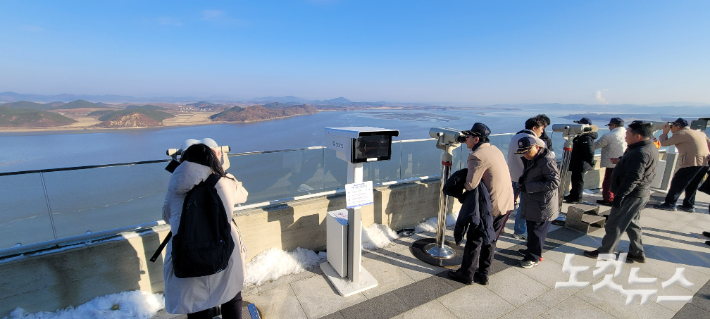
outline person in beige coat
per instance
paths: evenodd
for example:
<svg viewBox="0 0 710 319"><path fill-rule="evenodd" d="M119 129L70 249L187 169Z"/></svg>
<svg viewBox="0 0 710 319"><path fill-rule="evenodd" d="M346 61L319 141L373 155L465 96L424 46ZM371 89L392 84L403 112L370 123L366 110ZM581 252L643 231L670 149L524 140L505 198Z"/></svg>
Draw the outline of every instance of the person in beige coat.
<svg viewBox="0 0 710 319"><path fill-rule="evenodd" d="M192 188L208 178L210 174L214 173L222 176L215 187L224 207L231 226L231 233L235 246L226 269L213 275L189 278L177 278L174 273L172 259L172 239L167 244L164 262L165 308L168 313L175 314L188 314L188 318L211 318L211 308L221 305L223 318L241 318L241 293L244 283L246 250L242 242L238 229L232 219L232 212L235 205L246 201L248 193L232 175L224 172L214 151L203 144L196 144L189 147L183 155L180 164L173 173L170 180L163 208L163 219L170 225L173 236L177 235L183 208L183 203L187 194Z"/></svg>
<svg viewBox="0 0 710 319"><path fill-rule="evenodd" d="M467 238L467 242L478 245L473 253L475 256L464 256L461 268L457 271L450 273L453 279L468 283L475 281L484 285L488 283L488 275L496 247L496 242L508 218L510 212L514 207L514 197L509 170L504 156L500 150L489 142L490 129L484 123L475 123L470 131L461 132L467 136L466 143L470 150L467 162L468 173L465 186L467 191L473 190L482 182L489 191L492 209L493 225L496 236L489 245L484 245L481 239L473 239ZM472 273L474 278L470 277Z"/></svg>
<svg viewBox="0 0 710 319"><path fill-rule="evenodd" d="M690 212L694 212L694 208L696 191L704 176L708 171L708 157L710 153L710 139L702 132L690 129L688 122L684 119L680 118L663 128L663 132L659 137L662 146L668 146L675 145L678 151L678 161L679 169L675 174L671 182L671 185L663 204L654 205L654 208L672 211L676 210L676 203L679 198L681 192L685 191L685 196L683 201L683 205L677 208L684 211ZM669 131L673 133L669 139L668 135Z"/></svg>

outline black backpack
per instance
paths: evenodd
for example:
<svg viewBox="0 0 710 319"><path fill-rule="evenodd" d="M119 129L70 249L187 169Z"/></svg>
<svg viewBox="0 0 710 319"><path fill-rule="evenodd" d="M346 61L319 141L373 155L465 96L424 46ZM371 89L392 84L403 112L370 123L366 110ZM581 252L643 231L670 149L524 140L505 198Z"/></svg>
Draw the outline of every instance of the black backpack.
<svg viewBox="0 0 710 319"><path fill-rule="evenodd" d="M226 269L235 245L231 235L231 227L223 204L215 187L221 176L212 173L208 178L189 191L183 204L182 214L178 228L178 234L172 238L172 251L173 269L176 277L181 278L200 277L214 274ZM150 261L155 261L166 243L173 236L170 232Z"/></svg>

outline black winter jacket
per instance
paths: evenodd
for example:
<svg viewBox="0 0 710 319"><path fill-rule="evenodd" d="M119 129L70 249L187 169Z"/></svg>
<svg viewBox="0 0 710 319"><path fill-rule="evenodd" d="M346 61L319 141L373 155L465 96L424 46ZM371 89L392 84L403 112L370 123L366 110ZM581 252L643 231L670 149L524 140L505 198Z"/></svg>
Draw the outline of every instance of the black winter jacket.
<svg viewBox="0 0 710 319"><path fill-rule="evenodd" d="M594 166L594 143L598 136L597 132L588 132L590 133L585 133L578 136L573 139L573 148L570 159L569 167L569 171L576 172L585 172L592 169Z"/></svg>
<svg viewBox="0 0 710 319"><path fill-rule="evenodd" d="M493 227L492 206L489 192L484 183L480 183L476 188L470 191L463 192L463 186L466 182L467 169L463 169L454 173L447 181L444 186L444 194L458 198L462 205L456 223L454 230L454 236L456 244L460 244L469 227L473 227L477 236L480 235L483 239L483 244L488 245L495 240L495 232Z"/></svg>
<svg viewBox="0 0 710 319"><path fill-rule="evenodd" d="M532 160L527 162L525 170L519 181L522 187L520 188L526 190L520 194L520 201L519 212L524 220L539 222L545 222L553 220L557 218L559 214L558 188L561 182L560 175L555 158L552 152L546 149L540 149L539 154Z"/></svg>
<svg viewBox="0 0 710 319"><path fill-rule="evenodd" d="M650 139L643 141L628 145L627 149L619 162L613 170L611 184L611 190L615 195L615 197L624 197L628 196L639 197L643 197L650 194L650 185L656 175L657 165L659 158L658 150Z"/></svg>

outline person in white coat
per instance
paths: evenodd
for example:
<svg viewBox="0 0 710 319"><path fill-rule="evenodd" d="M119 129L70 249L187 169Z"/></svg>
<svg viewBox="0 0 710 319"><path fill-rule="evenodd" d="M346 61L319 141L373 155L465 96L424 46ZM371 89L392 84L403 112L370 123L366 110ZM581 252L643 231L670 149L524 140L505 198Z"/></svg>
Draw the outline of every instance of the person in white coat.
<svg viewBox="0 0 710 319"><path fill-rule="evenodd" d="M169 314L188 314L189 319L212 318L212 308L221 305L223 319L232 318L241 318L242 297L241 292L244 284L246 251L238 229L233 221L232 212L235 205L246 201L248 193L232 175L225 173L213 149L203 144L194 144L184 151L178 166L171 177L163 208L163 218L171 227L173 238L177 233L180 223L184 201L187 194L192 188L208 178L213 173L221 176L215 187L224 207L231 226L231 233L235 246L226 269L213 275L188 278L177 278L174 273L172 258L172 239L167 244L164 262L165 308Z"/></svg>
<svg viewBox="0 0 710 319"><path fill-rule="evenodd" d="M616 164L612 163L611 159L617 159L623 155L627 147L627 144L625 140L626 132L623 119L616 117L610 120L609 124L605 125L609 127L610 132L603 135L594 143L594 149L601 149L601 157L600 166L606 169L602 185L602 193L603 199L596 202L600 204L610 206L614 199L614 195L610 188L611 178L613 170Z"/></svg>

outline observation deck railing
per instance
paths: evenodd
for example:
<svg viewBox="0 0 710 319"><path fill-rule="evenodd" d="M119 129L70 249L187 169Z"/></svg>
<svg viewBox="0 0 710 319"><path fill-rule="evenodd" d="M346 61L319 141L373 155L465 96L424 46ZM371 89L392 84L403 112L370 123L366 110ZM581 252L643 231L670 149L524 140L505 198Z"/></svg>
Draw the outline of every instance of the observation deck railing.
<svg viewBox="0 0 710 319"><path fill-rule="evenodd" d="M0 174L0 257L16 255L21 253L105 238L124 232L141 230L164 224L162 220L162 207L170 175L164 168L170 159L161 160L4 173ZM346 162L336 158L336 152L321 146L307 148L230 154L231 166L228 171L241 181L249 193L249 201L234 208L238 210L270 205L297 199L334 194L342 191L346 182ZM439 177L440 171L441 151L436 148L434 139L393 141L391 161L366 163L364 167L364 179L382 185L406 182ZM512 133L490 135L491 144L496 145L506 156ZM468 149L463 145L455 150L453 170L465 168ZM564 139L558 134L551 134L554 148L560 157Z"/></svg>

